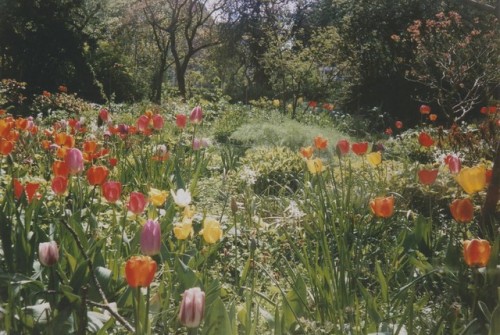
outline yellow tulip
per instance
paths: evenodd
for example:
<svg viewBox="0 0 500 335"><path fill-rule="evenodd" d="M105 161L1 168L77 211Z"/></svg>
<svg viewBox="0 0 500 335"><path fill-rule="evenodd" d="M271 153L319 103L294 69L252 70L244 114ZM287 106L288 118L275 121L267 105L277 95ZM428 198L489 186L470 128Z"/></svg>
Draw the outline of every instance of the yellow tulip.
<svg viewBox="0 0 500 335"><path fill-rule="evenodd" d="M192 219L195 214L195 207L193 206L186 206L185 208L184 206L183 214L184 218Z"/></svg>
<svg viewBox="0 0 500 335"><path fill-rule="evenodd" d="M165 202L168 196L168 192L153 188L151 188L149 192L149 199L154 206L158 207L162 206Z"/></svg>
<svg viewBox="0 0 500 335"><path fill-rule="evenodd" d="M322 172L326 169L321 159L317 158L318 159L308 159L306 163L307 163L307 167L310 173L313 174L317 174Z"/></svg>
<svg viewBox="0 0 500 335"><path fill-rule="evenodd" d="M215 243L222 238L223 233L219 222L216 220L212 218L206 218L203 223L203 229L200 231L200 235L202 235L206 243L213 244Z"/></svg>
<svg viewBox="0 0 500 335"><path fill-rule="evenodd" d="M486 167L483 165L479 165L471 168L466 167L461 169L455 178L456 180L464 190L464 191L470 195L480 191L484 189L486 185Z"/></svg>
<svg viewBox="0 0 500 335"><path fill-rule="evenodd" d="M178 223L174 226L173 230L175 237L179 240L184 240L188 238L193 236L194 232L191 219L184 218L182 222L183 223Z"/></svg>
<svg viewBox="0 0 500 335"><path fill-rule="evenodd" d="M368 154L366 156L368 162L371 166L375 167L381 164L382 160L382 155L380 151L376 151Z"/></svg>
<svg viewBox="0 0 500 335"><path fill-rule="evenodd" d="M280 100L276 99L272 101L273 106L277 108L280 106Z"/></svg>

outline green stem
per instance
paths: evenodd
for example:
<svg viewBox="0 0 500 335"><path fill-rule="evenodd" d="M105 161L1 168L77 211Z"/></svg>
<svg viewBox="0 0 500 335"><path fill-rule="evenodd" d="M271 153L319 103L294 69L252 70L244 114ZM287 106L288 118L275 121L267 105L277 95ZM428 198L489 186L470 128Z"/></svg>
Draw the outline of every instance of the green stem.
<svg viewBox="0 0 500 335"><path fill-rule="evenodd" d="M144 321L144 329L146 330L147 334L150 334L149 319L150 298L150 286L147 287L146 302L146 307Z"/></svg>
<svg viewBox="0 0 500 335"><path fill-rule="evenodd" d="M134 290L136 290L136 296L135 317L135 329L136 335L143 335L141 331L140 316L141 295L141 289L142 288L138 287Z"/></svg>
<svg viewBox="0 0 500 335"><path fill-rule="evenodd" d="M198 333L198 327L196 328L188 328L188 330L187 335L197 335Z"/></svg>

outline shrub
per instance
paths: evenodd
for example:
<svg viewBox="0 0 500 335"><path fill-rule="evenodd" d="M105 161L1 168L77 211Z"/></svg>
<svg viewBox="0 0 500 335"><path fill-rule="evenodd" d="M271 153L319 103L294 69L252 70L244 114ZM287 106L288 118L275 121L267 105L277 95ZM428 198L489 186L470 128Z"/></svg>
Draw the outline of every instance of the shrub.
<svg viewBox="0 0 500 335"><path fill-rule="evenodd" d="M291 150L289 148L280 146L276 147L269 147L261 146L247 150L245 156L241 158L242 168L239 174L241 179L248 184L253 186L254 193L272 195L278 194L284 189L292 192L296 190L299 184L300 175L302 174L304 164L298 153Z"/></svg>

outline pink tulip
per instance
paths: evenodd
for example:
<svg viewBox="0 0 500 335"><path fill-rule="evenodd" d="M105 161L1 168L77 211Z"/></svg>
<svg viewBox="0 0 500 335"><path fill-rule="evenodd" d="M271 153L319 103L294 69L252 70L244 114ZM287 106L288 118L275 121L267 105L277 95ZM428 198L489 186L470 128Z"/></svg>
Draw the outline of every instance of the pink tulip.
<svg viewBox="0 0 500 335"><path fill-rule="evenodd" d="M84 164L83 155L81 151L79 149L75 148L70 148L66 154L65 158L65 162L68 168L69 174L74 175L79 173L83 171L84 169Z"/></svg>
<svg viewBox="0 0 500 335"><path fill-rule="evenodd" d="M179 315L179 319L180 323L189 328L195 328L199 327L204 315L205 298L205 294L199 287L195 287L187 290L183 293L183 298L181 304Z"/></svg>
<svg viewBox="0 0 500 335"><path fill-rule="evenodd" d="M99 112L99 118L105 123L107 123L110 119L109 113L108 109L104 108L102 108Z"/></svg>
<svg viewBox="0 0 500 335"><path fill-rule="evenodd" d="M160 252L161 244L161 230L160 225L158 221L152 220L148 220L143 227L141 234L140 241L141 252L145 255L150 256L158 254Z"/></svg>
<svg viewBox="0 0 500 335"><path fill-rule="evenodd" d="M202 109L200 106L196 106L191 112L190 117L190 122L196 124L198 124L202 122L203 114Z"/></svg>
<svg viewBox="0 0 500 335"><path fill-rule="evenodd" d="M136 125L137 125L137 129L142 132L146 131L148 127L150 119L145 115L141 115L137 120Z"/></svg>
<svg viewBox="0 0 500 335"><path fill-rule="evenodd" d="M457 155L453 154L449 154L451 155L446 156L444 160L445 164L447 165L451 173L459 173L461 169L461 163L460 159Z"/></svg>
<svg viewBox="0 0 500 335"><path fill-rule="evenodd" d="M41 243L39 243L39 260L42 265L47 266L51 266L58 262L59 256L59 252L57 244L55 241Z"/></svg>

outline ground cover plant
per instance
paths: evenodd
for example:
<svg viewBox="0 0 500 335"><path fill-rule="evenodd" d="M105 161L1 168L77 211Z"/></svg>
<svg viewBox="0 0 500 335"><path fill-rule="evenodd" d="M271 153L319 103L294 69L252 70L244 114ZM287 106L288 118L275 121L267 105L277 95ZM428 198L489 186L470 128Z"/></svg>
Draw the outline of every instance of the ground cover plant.
<svg viewBox="0 0 500 335"><path fill-rule="evenodd" d="M377 140L352 138L327 127L329 121L319 116L300 136L301 142L287 141L299 132L296 124L271 107L266 112L270 123L258 119L274 142L255 136L256 143L242 141L241 127L255 126L256 120L236 106L217 111L185 103L159 106L142 105L102 107L88 104L82 109L64 109L34 118L15 117L3 109L0 116L0 222L0 332L11 334L95 333L100 334L256 334L497 334L500 328L498 203L493 204L493 217L487 217L484 204L499 141L497 107L485 108L476 123L434 127L427 105L421 108L422 123L414 129L405 129L401 121ZM272 121L281 117L284 127L273 131ZM306 113L325 113L320 109L309 110L304 103ZM237 113L243 121L239 122L228 119ZM36 101L52 98L46 91Z"/></svg>

